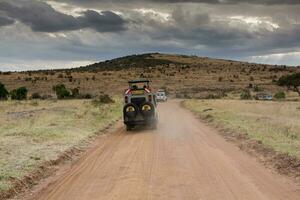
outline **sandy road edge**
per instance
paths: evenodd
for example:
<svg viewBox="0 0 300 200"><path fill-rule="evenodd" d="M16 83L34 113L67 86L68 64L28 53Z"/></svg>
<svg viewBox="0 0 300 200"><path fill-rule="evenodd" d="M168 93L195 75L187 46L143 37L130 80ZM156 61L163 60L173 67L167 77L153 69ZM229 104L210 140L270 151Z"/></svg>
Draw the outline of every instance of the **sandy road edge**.
<svg viewBox="0 0 300 200"><path fill-rule="evenodd" d="M26 175L20 180L14 180L13 186L8 190L0 192L0 200L12 199L17 198L17 199L22 198L28 196L32 196L32 194L38 193L42 189L37 188L36 191L31 191L35 185L39 185L42 181L55 175L56 172L60 170L66 165L71 165L75 162L87 152L92 146L93 142L95 142L100 135L112 133L118 126L121 119L116 120L112 121L106 126L92 135L87 139L80 142L80 144L69 149L63 152L54 160L46 161L42 163L38 166L32 171ZM55 180L55 176L54 180L50 180L45 184L49 184Z"/></svg>
<svg viewBox="0 0 300 200"><path fill-rule="evenodd" d="M291 156L285 153L278 152L271 148L264 145L260 142L256 140L250 138L245 134L241 133L237 133L235 130L226 128L219 124L217 125L212 123L212 119L209 119L199 115L200 114L184 106L184 100L180 101L180 106L185 109L189 111L198 119L202 122L208 124L211 128L215 129L217 133L224 137L228 141L233 143L236 145L242 150L253 156L261 163L266 167L282 175L292 178L296 183L296 184L300 185L300 159L294 156Z"/></svg>

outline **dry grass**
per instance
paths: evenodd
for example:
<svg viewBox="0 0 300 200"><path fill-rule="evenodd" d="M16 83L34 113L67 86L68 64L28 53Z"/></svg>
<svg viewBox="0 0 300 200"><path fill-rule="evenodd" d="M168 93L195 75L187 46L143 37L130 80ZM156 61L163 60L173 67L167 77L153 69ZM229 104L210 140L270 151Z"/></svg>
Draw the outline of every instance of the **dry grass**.
<svg viewBox="0 0 300 200"><path fill-rule="evenodd" d="M26 101L18 102L14 101L0 102L0 190L7 190L11 185L13 180L20 179L25 175L33 170L40 164L45 161L54 160L63 152L73 147L83 145L88 138L104 127L110 122L119 118L121 114L121 103L108 104L95 106L91 101L83 100L68 100L64 101Z"/></svg>
<svg viewBox="0 0 300 200"><path fill-rule="evenodd" d="M220 124L226 128L233 129L237 133L243 133L247 134L249 138L254 139L269 147L270 147L276 151L299 157L300 159L300 102L273 102L251 101L227 100L189 100L184 102L185 107L197 112L202 117L211 119L216 124Z"/></svg>

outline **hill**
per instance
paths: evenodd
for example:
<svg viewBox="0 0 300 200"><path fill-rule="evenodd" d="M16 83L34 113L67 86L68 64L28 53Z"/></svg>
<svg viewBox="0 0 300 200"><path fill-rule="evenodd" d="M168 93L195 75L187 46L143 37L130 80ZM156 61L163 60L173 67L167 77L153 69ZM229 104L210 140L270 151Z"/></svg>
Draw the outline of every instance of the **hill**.
<svg viewBox="0 0 300 200"><path fill-rule="evenodd" d="M86 94L99 95L100 93L117 94L121 94L127 85L127 79L147 78L151 80L154 89L165 88L172 94L178 97L217 97L240 92L244 88L256 88L273 92L284 89L277 86L275 83L281 76L292 73L300 72L300 68L296 67L278 66L250 63L227 60L215 59L204 57L150 53L151 54L133 55L97 63L79 68L59 70L47 70L23 72L8 72L0 74L0 81L6 85L9 90L22 86L26 86L31 94L37 92L43 95L53 95L52 86L61 83L65 84L70 89L79 88L80 92Z"/></svg>

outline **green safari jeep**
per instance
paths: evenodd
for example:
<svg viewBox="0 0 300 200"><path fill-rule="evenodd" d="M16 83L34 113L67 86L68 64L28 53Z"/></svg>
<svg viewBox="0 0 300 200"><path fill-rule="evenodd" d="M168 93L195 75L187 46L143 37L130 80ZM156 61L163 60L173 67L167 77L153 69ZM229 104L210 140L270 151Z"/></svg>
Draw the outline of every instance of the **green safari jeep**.
<svg viewBox="0 0 300 200"><path fill-rule="evenodd" d="M148 80L133 80L128 82L129 86L125 91L124 96L124 100L123 115L124 123L128 131L132 130L135 126L140 125L144 125L149 126L153 129L157 129L157 119L158 121L157 109L156 94L152 92L149 84L151 82Z"/></svg>

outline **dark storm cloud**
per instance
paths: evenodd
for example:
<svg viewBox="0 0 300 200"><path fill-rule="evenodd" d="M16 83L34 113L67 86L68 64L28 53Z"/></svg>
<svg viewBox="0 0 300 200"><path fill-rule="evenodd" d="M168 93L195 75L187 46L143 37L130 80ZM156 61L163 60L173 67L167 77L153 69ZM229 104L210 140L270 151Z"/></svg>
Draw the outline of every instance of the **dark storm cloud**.
<svg viewBox="0 0 300 200"><path fill-rule="evenodd" d="M66 62L89 60L93 61L104 60L124 55L148 52L158 52L188 54L194 54L203 56L256 61L249 59L253 56L258 56L276 54L288 54L292 52L300 52L300 19L299 15L300 1L258 0L165 0L56 0L0 0L0 63L9 63L13 60L21 60L30 63L41 58L46 63L54 60ZM122 34L111 34L105 32L116 32L125 30ZM99 32L107 34L96 34L91 29ZM48 32L53 34L45 34L39 32ZM72 30L85 29L82 31L72 31ZM298 59L294 59L291 63L295 63ZM71 15L65 13L77 13ZM3 25L10 25L8 28ZM30 27L33 31L26 28Z"/></svg>
<svg viewBox="0 0 300 200"><path fill-rule="evenodd" d="M184 3L188 2L199 3L218 4L235 4L240 3L259 4L271 5L280 4L300 4L299 0L147 0L153 2L173 3Z"/></svg>
<svg viewBox="0 0 300 200"><path fill-rule="evenodd" d="M232 25L233 20L229 18L220 19L216 20L204 10L202 11L188 9L184 6L177 6L170 15L168 23L161 23L152 19L150 14L143 17L134 16L143 20L138 23L142 28L144 34L151 38L154 41L170 41L170 49L177 48L176 45L172 47L172 42L182 47L193 49L205 55L220 57L245 56L263 55L273 53L279 53L297 51L300 45L300 40L299 36L300 32L300 26L295 24L293 20L290 25L286 20L285 26L274 28L273 30L269 23L272 23L272 18L268 18L266 22L261 21L256 23L254 28L243 21L237 21L237 25Z"/></svg>
<svg viewBox="0 0 300 200"><path fill-rule="evenodd" d="M10 25L14 23L14 20L7 17L6 16L2 16L0 12L0 27L3 26L5 26Z"/></svg>
<svg viewBox="0 0 300 200"><path fill-rule="evenodd" d="M172 41L178 41L185 44L193 46L202 45L213 47L222 48L227 45L232 46L236 44L240 44L247 40L255 38L255 34L251 33L247 31L234 28L229 28L228 22L218 22L212 21L210 15L207 13L200 13L202 12L193 13L189 11L184 10L182 7L178 6L171 14L170 18L173 23L158 23L154 21L148 17L144 17L144 21L140 22L140 26L145 26L152 27L144 30L151 30L146 33L153 39L164 41L168 40Z"/></svg>
<svg viewBox="0 0 300 200"><path fill-rule="evenodd" d="M25 2L22 6L18 6L7 2L0 2L0 9L4 12L10 17L18 20L31 27L33 31L48 32L55 32L65 30L75 30L80 28L80 24L78 20L72 16L63 14L56 11L49 5L45 3L34 1L36 2Z"/></svg>
<svg viewBox="0 0 300 200"><path fill-rule="evenodd" d="M47 3L35 1L26 1L19 5L7 2L0 2L0 11L4 12L9 17L18 20L27 25L30 26L33 31L46 32L54 32L76 30L84 28L90 28L94 29L99 32L116 32L120 31L125 30L125 21L118 15L110 11L104 11L100 13L90 10L83 12L81 17L76 17L59 12L54 9L49 5ZM2 18L5 24L4 20L9 18ZM1 24L1 17L0 22Z"/></svg>
<svg viewBox="0 0 300 200"><path fill-rule="evenodd" d="M104 11L100 14L97 12L92 10L88 10L84 12L84 16L83 17L79 17L78 19L83 26L92 27L99 32L115 32L123 30L125 30L124 26L125 22L121 17L113 12L109 11Z"/></svg>
<svg viewBox="0 0 300 200"><path fill-rule="evenodd" d="M197 3L216 4L236 4L243 3L254 4L267 5L271 5L296 4L300 4L300 0L87 0L83 1L79 0L63 0L66 2L77 2L82 4L91 3L100 3L104 2L115 3L124 3L141 2L160 3Z"/></svg>

